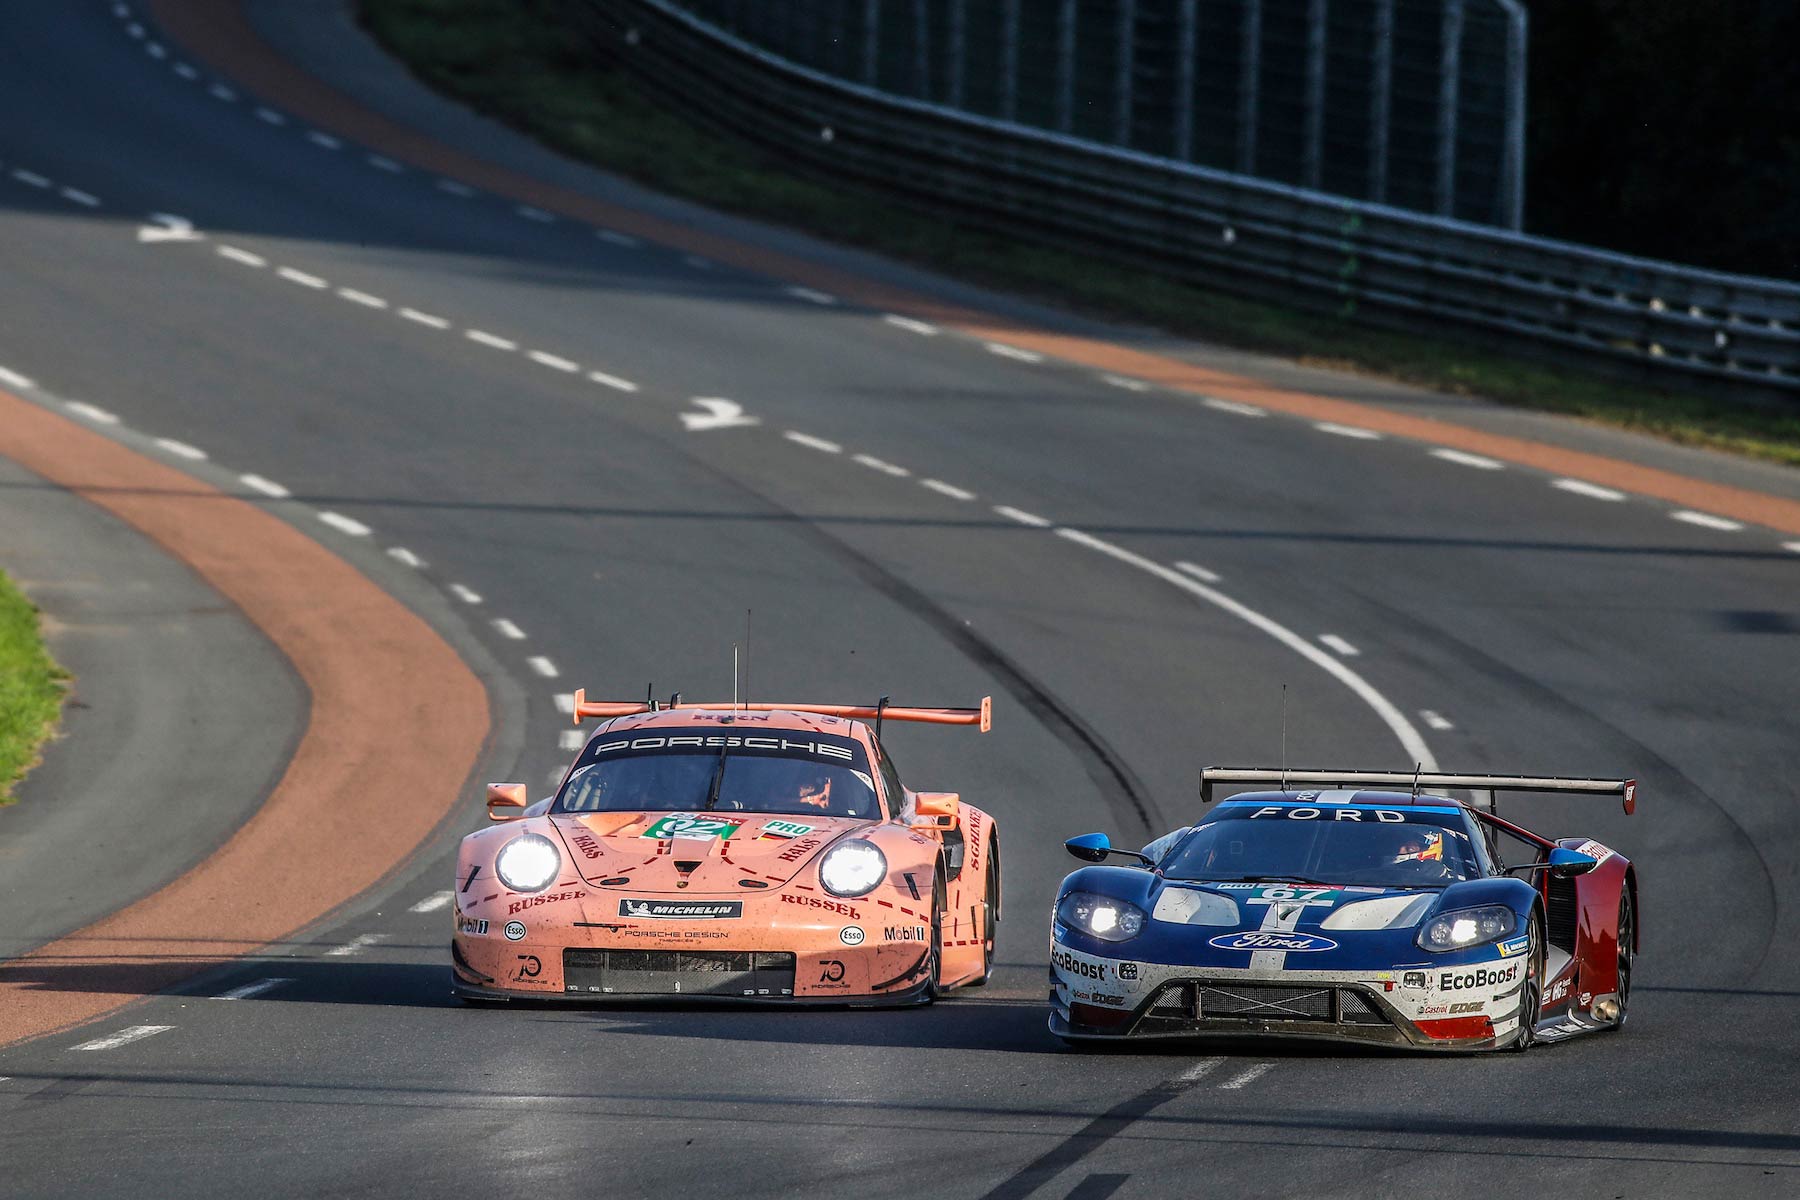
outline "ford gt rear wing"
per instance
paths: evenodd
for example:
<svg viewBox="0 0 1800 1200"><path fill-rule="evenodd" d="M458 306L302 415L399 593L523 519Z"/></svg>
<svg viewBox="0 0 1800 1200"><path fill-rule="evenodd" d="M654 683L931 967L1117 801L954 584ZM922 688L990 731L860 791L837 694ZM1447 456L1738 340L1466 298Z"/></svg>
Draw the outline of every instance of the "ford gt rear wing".
<svg viewBox="0 0 1800 1200"><path fill-rule="evenodd" d="M587 701L584 688L574 692L572 714L576 725L591 717L614 717L669 710L701 710L752 712L798 712L880 722L884 719L946 725L975 725L983 733L991 731L991 697L983 697L977 708L932 708L891 706L883 700L875 705L854 705L721 702L714 703L678 702L663 704L652 701Z"/></svg>
<svg viewBox="0 0 1800 1200"><path fill-rule="evenodd" d="M1621 796L1625 814L1635 813L1637 781L1555 777L1512 776L1426 772L1382 772L1303 769L1206 767L1201 773L1201 803L1211 803L1217 785L1275 785L1287 791L1294 785L1331 788L1398 788L1411 792L1415 800L1427 789L1463 789L1486 794L1486 810L1496 812L1498 793L1508 792L1608 795Z"/></svg>

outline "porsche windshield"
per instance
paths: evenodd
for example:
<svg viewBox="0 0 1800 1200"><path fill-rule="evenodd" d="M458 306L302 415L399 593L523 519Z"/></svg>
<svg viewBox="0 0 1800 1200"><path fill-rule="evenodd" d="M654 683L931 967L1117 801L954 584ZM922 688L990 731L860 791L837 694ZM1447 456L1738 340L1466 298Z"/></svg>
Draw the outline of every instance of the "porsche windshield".
<svg viewBox="0 0 1800 1200"><path fill-rule="evenodd" d="M552 811L570 813L621 811L707 811L731 812L788 813L870 819L881 816L864 749L855 740L812 732L699 729L661 730L636 736L602 737L590 742L558 795Z"/></svg>
<svg viewBox="0 0 1800 1200"><path fill-rule="evenodd" d="M1226 881L1286 877L1323 883L1390 887L1433 887L1480 876L1483 869L1457 809L1402 806L1394 808L1226 802L1178 844L1159 865L1166 879Z"/></svg>

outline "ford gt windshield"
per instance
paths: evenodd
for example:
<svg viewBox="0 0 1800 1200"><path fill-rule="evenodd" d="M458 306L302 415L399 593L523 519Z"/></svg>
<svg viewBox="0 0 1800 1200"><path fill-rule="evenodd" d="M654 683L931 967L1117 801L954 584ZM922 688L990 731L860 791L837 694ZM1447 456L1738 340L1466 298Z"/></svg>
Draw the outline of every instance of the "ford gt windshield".
<svg viewBox="0 0 1800 1200"><path fill-rule="evenodd" d="M780 813L871 819L881 816L863 747L852 739L794 731L750 732L701 728L672 730L591 741L555 800L552 812L570 813L629 811L699 811Z"/></svg>
<svg viewBox="0 0 1800 1200"><path fill-rule="evenodd" d="M1159 866L1166 879L1231 882L1301 879L1345 885L1429 888L1480 876L1483 871L1470 838L1454 809L1411 807L1390 809L1224 803L1173 848Z"/></svg>

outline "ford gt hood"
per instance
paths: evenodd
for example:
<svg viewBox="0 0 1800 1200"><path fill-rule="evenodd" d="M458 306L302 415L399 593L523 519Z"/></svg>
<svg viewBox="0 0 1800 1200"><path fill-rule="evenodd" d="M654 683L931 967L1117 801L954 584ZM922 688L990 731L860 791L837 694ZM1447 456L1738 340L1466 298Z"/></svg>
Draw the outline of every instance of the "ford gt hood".
<svg viewBox="0 0 1800 1200"><path fill-rule="evenodd" d="M679 892L684 895L725 894L739 897L786 883L811 864L828 845L851 831L873 828L875 821L793 814L758 814L723 812L610 812L583 815L559 814L550 818L574 866L590 884L627 887L636 892Z"/></svg>

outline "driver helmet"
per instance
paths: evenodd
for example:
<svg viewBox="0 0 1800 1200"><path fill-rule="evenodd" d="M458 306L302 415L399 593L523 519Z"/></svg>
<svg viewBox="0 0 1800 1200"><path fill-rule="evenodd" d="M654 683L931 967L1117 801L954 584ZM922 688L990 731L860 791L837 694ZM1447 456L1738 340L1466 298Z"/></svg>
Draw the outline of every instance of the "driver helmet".
<svg viewBox="0 0 1800 1200"><path fill-rule="evenodd" d="M796 799L798 803L812 808L829 809L831 801L832 777L829 772L821 769L815 769L803 773L798 782L798 794Z"/></svg>
<svg viewBox="0 0 1800 1200"><path fill-rule="evenodd" d="M1399 838L1395 844L1392 863L1396 865L1411 861L1442 862L1444 857L1444 842L1442 832L1432 829L1409 827L1399 831Z"/></svg>

